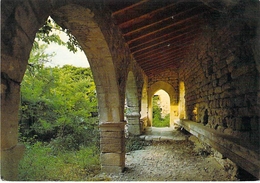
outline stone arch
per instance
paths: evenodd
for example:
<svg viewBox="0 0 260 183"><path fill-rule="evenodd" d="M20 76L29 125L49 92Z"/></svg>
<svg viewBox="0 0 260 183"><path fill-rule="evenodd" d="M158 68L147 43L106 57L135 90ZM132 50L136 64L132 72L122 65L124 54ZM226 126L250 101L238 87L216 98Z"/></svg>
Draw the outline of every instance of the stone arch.
<svg viewBox="0 0 260 183"><path fill-rule="evenodd" d="M126 88L126 100L127 108L126 115L128 126L128 131L130 135L140 135L141 131L140 126L140 108L139 104L137 88L135 79L134 75L132 71L129 71L127 79Z"/></svg>
<svg viewBox="0 0 260 183"><path fill-rule="evenodd" d="M18 144L18 115L20 96L20 85L28 63L29 56L36 33L50 15L61 26L69 29L79 42L88 58L96 86L100 116L99 117L101 133L114 131L120 135L115 137L120 141L120 145L116 146L116 150L102 146L102 138L101 141L101 162L103 171L122 171L125 162L124 159L125 154L123 136L124 138L123 107L121 104L117 80L117 76L109 46L109 38L106 38L107 27L96 17L102 13L92 11L86 7L73 4L68 4L69 1L63 1L58 3L50 4L51 2L36 1L34 2L24 1L20 2L7 5L11 7L9 13L5 13L5 17L2 18L2 35L5 35L1 42L1 100L1 168L2 166L1 175L6 180L16 180L17 176L17 169L19 160L22 156L24 150L24 146ZM114 156L118 158L112 162L108 161L110 156Z"/></svg>
<svg viewBox="0 0 260 183"><path fill-rule="evenodd" d="M117 82L116 72L114 66L113 59L107 42L101 29L102 28L98 23L97 19L94 19L95 13L88 8L78 5L70 4L57 9L52 13L52 18L60 25L64 27L69 29L76 38L80 44L88 59L93 75L96 86L98 102L99 110L99 117L100 123L105 122L119 122L123 120L122 114L122 110L120 105L119 96L119 92Z"/></svg>
<svg viewBox="0 0 260 183"><path fill-rule="evenodd" d="M151 85L151 86L148 91L148 126L151 126L152 124L152 108L153 108L152 104L152 100L153 96L157 91L161 89L165 91L169 95L170 99L170 127L173 127L175 117L176 118L178 117L173 114L177 114L177 108L176 99L174 99L175 94L174 92L174 88L169 84L163 81L159 81Z"/></svg>

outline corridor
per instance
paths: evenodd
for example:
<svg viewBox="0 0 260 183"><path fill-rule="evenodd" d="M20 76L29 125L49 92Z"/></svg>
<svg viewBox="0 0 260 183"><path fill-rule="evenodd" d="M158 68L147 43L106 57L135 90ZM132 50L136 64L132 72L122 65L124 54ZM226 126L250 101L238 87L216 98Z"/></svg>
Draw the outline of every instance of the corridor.
<svg viewBox="0 0 260 183"><path fill-rule="evenodd" d="M126 167L124 173L102 174L97 176L98 179L110 180L115 181L230 181L239 180L235 177L235 173L232 170L226 171L220 163L214 158L209 149L207 149L200 144L195 138L185 131L180 129L167 128L158 128L152 127L147 130L145 135L139 137L149 143L140 150L137 150L126 153Z"/></svg>

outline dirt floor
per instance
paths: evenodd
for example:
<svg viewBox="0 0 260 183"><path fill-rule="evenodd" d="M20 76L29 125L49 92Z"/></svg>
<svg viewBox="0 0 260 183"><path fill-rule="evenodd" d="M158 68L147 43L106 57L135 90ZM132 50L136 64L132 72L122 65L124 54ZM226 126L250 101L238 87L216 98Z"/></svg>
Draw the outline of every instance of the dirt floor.
<svg viewBox="0 0 260 183"><path fill-rule="evenodd" d="M123 173L119 174L113 174L109 175L112 181L233 181L237 179L228 174L224 169L212 156L198 153L193 151L193 143L189 141L176 141L174 142L153 142L151 146L147 146L142 150L138 150L127 153L126 158L126 169Z"/></svg>
<svg viewBox="0 0 260 183"><path fill-rule="evenodd" d="M179 140L173 140L175 139L161 141L156 140L148 141L149 145L145 146L140 150L131 151L126 154L126 167L124 173L106 175L102 174L98 175L99 179L103 176L104 180L117 181L237 181L237 178L226 171L216 160L211 153L203 150L202 146L192 140L189 135L181 134L178 131L176 137Z"/></svg>

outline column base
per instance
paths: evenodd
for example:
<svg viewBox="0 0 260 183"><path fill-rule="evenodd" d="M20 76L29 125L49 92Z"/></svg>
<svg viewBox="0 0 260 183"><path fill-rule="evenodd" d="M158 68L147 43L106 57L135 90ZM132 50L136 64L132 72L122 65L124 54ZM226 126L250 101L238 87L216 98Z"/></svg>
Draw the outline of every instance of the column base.
<svg viewBox="0 0 260 183"><path fill-rule="evenodd" d="M1 151L1 179L10 181L14 181L18 179L18 166L19 162L23 156L25 150L25 146L23 144L19 144L14 147L10 149L4 150Z"/></svg>
<svg viewBox="0 0 260 183"><path fill-rule="evenodd" d="M121 173L125 167L125 141L124 128L126 123L124 122L114 123L116 122L104 122L106 123L101 123L99 127L100 129L100 146L101 152L100 156L101 166L101 171L105 173Z"/></svg>

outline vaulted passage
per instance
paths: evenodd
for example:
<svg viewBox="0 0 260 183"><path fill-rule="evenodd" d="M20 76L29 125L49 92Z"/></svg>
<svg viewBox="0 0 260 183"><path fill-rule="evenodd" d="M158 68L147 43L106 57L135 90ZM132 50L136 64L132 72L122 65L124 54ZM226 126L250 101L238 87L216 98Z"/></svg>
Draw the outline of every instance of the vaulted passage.
<svg viewBox="0 0 260 183"><path fill-rule="evenodd" d="M170 126L183 128L204 143L211 147L223 157L223 161L229 162L259 178L260 157L259 159L260 98L259 72L260 48L260 20L259 1L228 1L224 0L216 1L208 1L198 0L191 2L172 0L163 1L155 0L144 0L118 1L114 0L96 1L69 0L65 1L54 0L50 1L34 0L13 1L1 0L1 176L6 180L16 180L19 160L22 156L24 148L22 144L18 144L18 112L20 97L20 85L25 71L35 35L50 15L60 26L68 29L76 38L88 57L96 86L97 92L99 112L101 171L110 173L121 172L125 169L125 125L127 124L132 136L139 136L145 133L152 125L152 98L156 91L162 89L168 93L170 100ZM124 115L125 100L130 112Z"/></svg>

